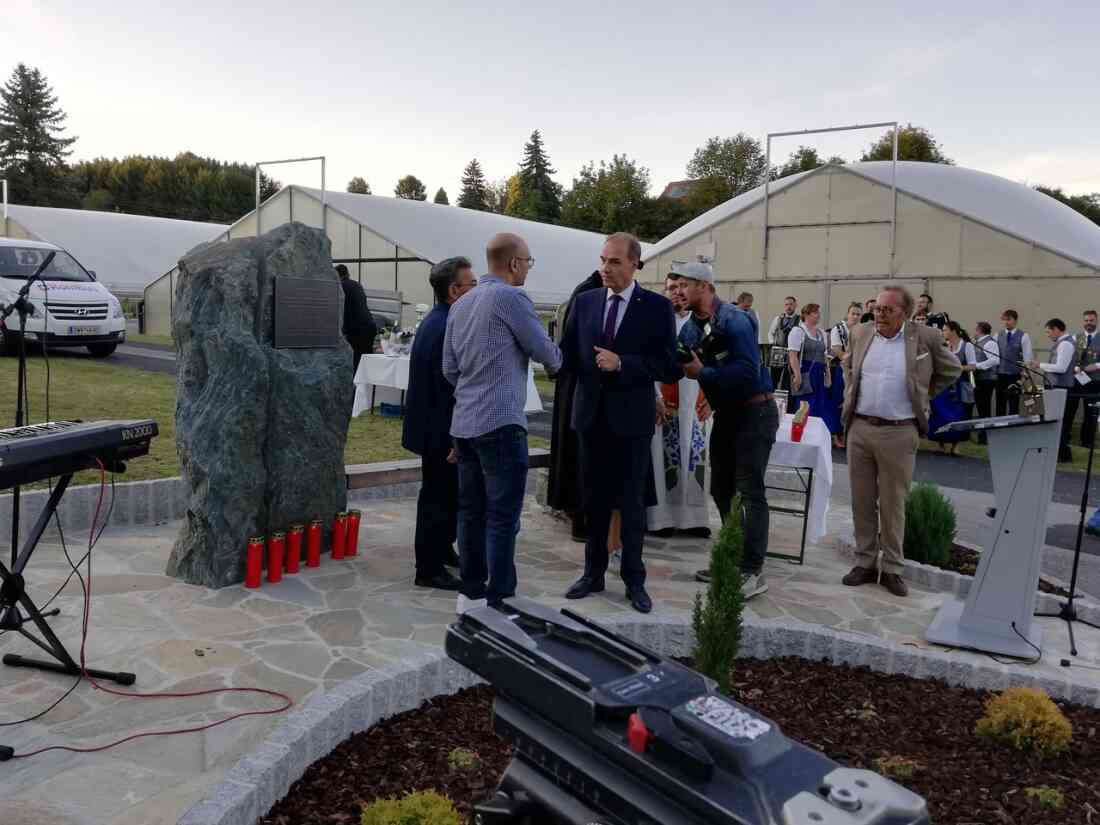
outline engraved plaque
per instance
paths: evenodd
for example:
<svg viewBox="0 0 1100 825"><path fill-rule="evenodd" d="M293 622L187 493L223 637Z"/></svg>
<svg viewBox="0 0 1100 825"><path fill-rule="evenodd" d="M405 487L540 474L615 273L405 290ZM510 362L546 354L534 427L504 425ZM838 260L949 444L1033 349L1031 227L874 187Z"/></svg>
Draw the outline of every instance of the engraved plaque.
<svg viewBox="0 0 1100 825"><path fill-rule="evenodd" d="M276 348L332 348L340 345L342 325L340 285L337 281L331 281L286 277L279 277L274 280L275 322L274 336Z"/></svg>

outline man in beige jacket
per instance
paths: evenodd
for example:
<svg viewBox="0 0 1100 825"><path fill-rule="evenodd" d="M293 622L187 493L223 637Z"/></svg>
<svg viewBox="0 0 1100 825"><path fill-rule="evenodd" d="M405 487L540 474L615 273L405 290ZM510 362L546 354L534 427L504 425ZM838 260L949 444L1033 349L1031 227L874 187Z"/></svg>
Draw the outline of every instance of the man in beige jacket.
<svg viewBox="0 0 1100 825"><path fill-rule="evenodd" d="M844 362L845 394L842 417L847 437L847 452L856 545L857 565L842 579L845 585L856 586L877 581L896 596L906 596L908 591L902 577L906 496L912 479L919 438L927 434L929 400L956 380L961 371L959 361L947 348L939 329L905 322L913 313L913 299L903 287L889 286L877 296L873 320L851 329L850 357Z"/></svg>

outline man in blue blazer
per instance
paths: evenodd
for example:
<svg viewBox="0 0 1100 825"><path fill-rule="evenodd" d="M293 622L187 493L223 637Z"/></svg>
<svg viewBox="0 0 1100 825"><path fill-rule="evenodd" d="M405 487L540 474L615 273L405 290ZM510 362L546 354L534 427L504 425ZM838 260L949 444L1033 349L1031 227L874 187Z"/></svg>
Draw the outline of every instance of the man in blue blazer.
<svg viewBox="0 0 1100 825"><path fill-rule="evenodd" d="M600 272L604 287L579 294L562 340L563 368L578 376L570 424L578 434L585 509L589 527L584 572L565 595L573 600L603 591L608 562L607 537L612 510L622 511L622 575L628 600L637 611L647 614L653 606L644 586L646 573L641 554L645 527L645 490L656 417L654 382L674 383L684 376L674 357L676 336L673 309L667 298L640 287L633 276L641 267L639 242L633 235L618 233L609 236L602 250Z"/></svg>
<svg viewBox="0 0 1100 825"><path fill-rule="evenodd" d="M458 557L453 548L457 533L458 475L452 438L449 433L455 404L454 388L442 374L444 336L450 306L477 284L470 261L462 257L453 257L440 262L432 268L429 280L436 298L435 307L422 319L414 338L409 367L409 383L406 395L402 442L404 448L422 457L422 484L418 500L415 536L416 586L452 590L458 590L459 580L446 569L446 565L458 567Z"/></svg>

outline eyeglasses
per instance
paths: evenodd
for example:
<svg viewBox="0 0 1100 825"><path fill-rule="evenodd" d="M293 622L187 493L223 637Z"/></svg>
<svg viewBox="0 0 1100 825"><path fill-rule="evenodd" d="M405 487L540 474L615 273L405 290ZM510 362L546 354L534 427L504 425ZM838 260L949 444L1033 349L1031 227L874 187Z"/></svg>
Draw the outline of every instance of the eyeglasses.
<svg viewBox="0 0 1100 825"><path fill-rule="evenodd" d="M535 258L531 257L515 257L514 260L525 262L529 268L533 268L535 264Z"/></svg>
<svg viewBox="0 0 1100 825"><path fill-rule="evenodd" d="M894 314L902 311L901 308L887 305L876 305L872 311L876 314Z"/></svg>

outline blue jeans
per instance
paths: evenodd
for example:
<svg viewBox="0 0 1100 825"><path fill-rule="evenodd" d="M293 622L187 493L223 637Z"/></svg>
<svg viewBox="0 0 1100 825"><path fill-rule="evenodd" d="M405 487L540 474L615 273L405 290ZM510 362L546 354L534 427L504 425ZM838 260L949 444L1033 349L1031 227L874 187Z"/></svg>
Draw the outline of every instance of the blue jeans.
<svg viewBox="0 0 1100 825"><path fill-rule="evenodd" d="M468 439L456 438L459 483L458 540L460 555L461 593L471 599L486 598L489 605L496 605L515 594L517 580L514 561L516 536L523 504L528 466L527 432L519 425L508 425L483 435Z"/></svg>

